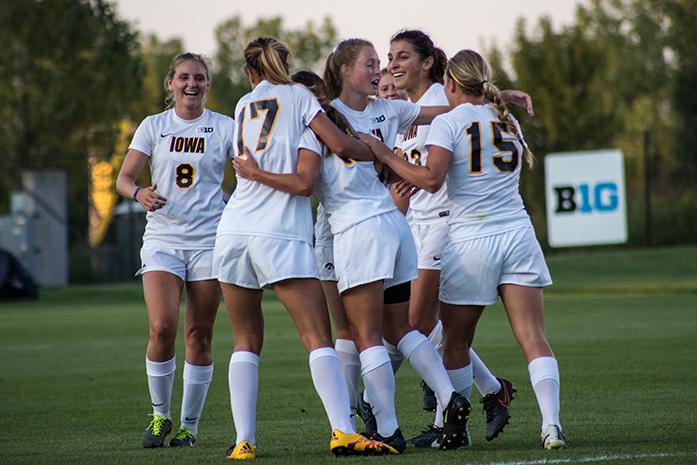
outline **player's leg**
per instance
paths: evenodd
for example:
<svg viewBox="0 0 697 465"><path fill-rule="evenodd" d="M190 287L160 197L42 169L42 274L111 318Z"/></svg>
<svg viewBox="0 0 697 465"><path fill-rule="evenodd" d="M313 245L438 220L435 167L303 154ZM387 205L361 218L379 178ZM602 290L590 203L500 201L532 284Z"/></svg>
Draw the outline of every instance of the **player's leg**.
<svg viewBox="0 0 697 465"><path fill-rule="evenodd" d="M228 458L253 457L256 449L256 409L258 390L259 368L259 356L263 346L264 323L261 308L261 301L263 294L262 289L251 289L227 283L220 283L224 300L234 336L234 350L230 359L228 374L231 407L235 429L237 434L235 446L231 447L227 454Z"/></svg>
<svg viewBox="0 0 697 465"><path fill-rule="evenodd" d="M543 302L543 292L541 288L504 284L499 287L500 292L513 332L527 359L531 383L536 396L542 417L542 423L541 427L543 446L548 449L560 448L565 446L565 439L562 431L559 417L560 405L560 381L557 361L546 338L544 327Z"/></svg>
<svg viewBox="0 0 697 465"><path fill-rule="evenodd" d="M180 428L170 442L170 446L176 447L185 446L191 446L195 444L200 420L208 390L213 374L213 361L211 349L213 327L220 301L220 286L217 279L204 279L186 282L186 309L184 330L186 353L186 360L184 366L182 408L180 418ZM201 251L211 255L213 251Z"/></svg>
<svg viewBox="0 0 697 465"><path fill-rule="evenodd" d="M149 322L149 339L146 356L146 369L151 400L153 408L153 419L150 423L143 439L143 446L147 448L162 447L166 437L172 429L171 414L171 401L174 376L176 368L175 351L175 342L179 317L179 300L183 283L179 277L169 272L163 271L149 271L143 274L143 287Z"/></svg>

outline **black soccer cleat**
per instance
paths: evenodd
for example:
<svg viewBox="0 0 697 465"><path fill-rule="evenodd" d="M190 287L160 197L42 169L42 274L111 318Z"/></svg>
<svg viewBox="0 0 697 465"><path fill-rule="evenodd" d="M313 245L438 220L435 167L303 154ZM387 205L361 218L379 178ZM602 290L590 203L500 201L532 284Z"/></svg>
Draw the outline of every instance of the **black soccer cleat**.
<svg viewBox="0 0 697 465"><path fill-rule="evenodd" d="M442 433L442 428L432 424L422 430L420 434L410 439L409 438L409 442L418 448L440 448L440 441Z"/></svg>
<svg viewBox="0 0 697 465"><path fill-rule="evenodd" d="M469 401L463 396L453 391L450 401L444 411L443 419L444 423L443 429L441 435L439 448L442 450L450 450L469 446L469 442L467 426L471 409Z"/></svg>
<svg viewBox="0 0 697 465"><path fill-rule="evenodd" d="M370 404L363 399L364 392L360 392L357 405L357 412L364 424L366 429L364 436L372 438L377 432L377 422L372 410L372 408Z"/></svg>
<svg viewBox="0 0 697 465"><path fill-rule="evenodd" d="M406 448L406 441L401 431L398 427L391 436L387 437L382 437L379 433L375 432L371 437L371 439L381 442L390 446L396 450L400 455Z"/></svg>
<svg viewBox="0 0 697 465"><path fill-rule="evenodd" d="M428 385L425 381L421 380L421 386L423 391L422 404L422 409L426 411L435 412L437 408L437 399L434 392Z"/></svg>
<svg viewBox="0 0 697 465"><path fill-rule="evenodd" d="M148 426L145 434L143 438L143 447L148 448L159 448L164 446L166 436L171 432L173 424L171 420L165 416L153 415L153 419Z"/></svg>
<svg viewBox="0 0 697 465"><path fill-rule="evenodd" d="M486 440L490 441L496 438L503 430L509 422L510 416L510 404L514 397L516 390L511 382L505 379L497 378L501 385L501 389L498 392L484 396L481 400L484 412L486 412Z"/></svg>

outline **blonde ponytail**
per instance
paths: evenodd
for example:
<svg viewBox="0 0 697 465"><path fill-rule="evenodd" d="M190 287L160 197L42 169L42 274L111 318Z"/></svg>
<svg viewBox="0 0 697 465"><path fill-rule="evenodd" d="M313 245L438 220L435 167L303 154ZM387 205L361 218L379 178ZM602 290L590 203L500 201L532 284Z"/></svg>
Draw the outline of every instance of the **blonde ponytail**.
<svg viewBox="0 0 697 465"><path fill-rule="evenodd" d="M483 57L473 50L462 50L449 60L446 69L446 74L455 81L465 93L476 96L482 96L491 106L499 119L506 127L506 131L515 135L519 140L523 148L525 159L531 169L534 164L534 156L523 140L519 129L507 107L501 98L499 88L493 84L489 65Z"/></svg>
<svg viewBox="0 0 697 465"><path fill-rule="evenodd" d="M290 53L287 47L282 43L276 39L271 37L259 37L248 44L244 52L246 64L248 68L253 70L262 78L274 84L294 84L289 75L289 66L288 62Z"/></svg>

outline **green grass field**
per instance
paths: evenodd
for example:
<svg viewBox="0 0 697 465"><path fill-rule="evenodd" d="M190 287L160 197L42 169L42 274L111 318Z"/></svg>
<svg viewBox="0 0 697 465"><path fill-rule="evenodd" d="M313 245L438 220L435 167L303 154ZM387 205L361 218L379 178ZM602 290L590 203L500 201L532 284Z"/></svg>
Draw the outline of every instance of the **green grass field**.
<svg viewBox="0 0 697 465"><path fill-rule="evenodd" d="M697 464L697 396L691 391L697 384L697 247L552 255L548 260L556 283L546 294L546 322L548 335L559 360L562 383L562 420L568 439L565 451L541 451L538 441L539 415L527 374L526 363L511 334L503 309L499 305L489 308L482 319L474 347L494 372L513 380L519 391L512 407L512 422L498 439L489 443L483 439L484 420L475 390L470 427L475 444L467 450L443 452L410 448L400 457L334 459L328 451L329 425L312 386L306 355L288 317L271 293L264 302L267 328L265 349L262 356L258 421L258 464L313 464L347 460L352 463L431 464L499 464L516 465L598 463L627 464ZM187 464L224 463L224 452L234 439L227 387L227 369L232 343L231 334L223 306L219 312L214 343L216 369L200 428L199 443L192 449L144 450L140 443L150 412L144 368L147 322L141 288L135 285L77 287L43 292L37 302L1 302L0 312L0 464ZM406 437L418 433L432 418L419 409L420 389L416 373L406 363L397 375L397 410ZM183 351L180 345L173 411L178 419Z"/></svg>

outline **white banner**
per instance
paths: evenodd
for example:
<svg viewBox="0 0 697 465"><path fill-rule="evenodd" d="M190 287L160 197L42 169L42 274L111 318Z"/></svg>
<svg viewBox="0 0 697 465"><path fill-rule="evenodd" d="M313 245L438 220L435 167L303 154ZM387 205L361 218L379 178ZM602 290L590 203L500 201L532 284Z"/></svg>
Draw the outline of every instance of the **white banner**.
<svg viewBox="0 0 697 465"><path fill-rule="evenodd" d="M627 239L627 227L625 185L623 154L618 150L601 150L597 151L572 152L548 154L545 158L546 206L549 245L553 247L564 247L624 243Z"/></svg>

